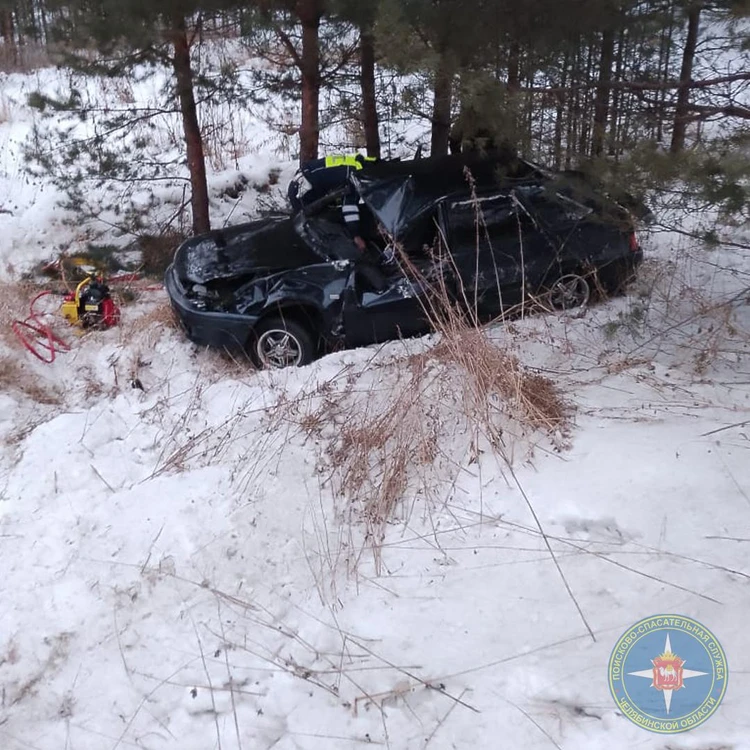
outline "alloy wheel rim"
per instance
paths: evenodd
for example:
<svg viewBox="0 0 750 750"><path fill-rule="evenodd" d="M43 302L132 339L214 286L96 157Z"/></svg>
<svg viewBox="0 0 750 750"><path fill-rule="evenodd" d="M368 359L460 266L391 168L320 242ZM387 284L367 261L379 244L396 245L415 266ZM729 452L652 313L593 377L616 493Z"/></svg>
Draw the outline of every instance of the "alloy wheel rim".
<svg viewBox="0 0 750 750"><path fill-rule="evenodd" d="M264 367L277 369L299 365L303 353L301 344L291 333L282 329L273 329L263 333L258 340L257 351L260 361Z"/></svg>
<svg viewBox="0 0 750 750"><path fill-rule="evenodd" d="M586 305L589 299L590 291L589 285L585 278L574 274L570 274L562 277L554 284L550 290L549 297L552 308L559 311L572 309Z"/></svg>

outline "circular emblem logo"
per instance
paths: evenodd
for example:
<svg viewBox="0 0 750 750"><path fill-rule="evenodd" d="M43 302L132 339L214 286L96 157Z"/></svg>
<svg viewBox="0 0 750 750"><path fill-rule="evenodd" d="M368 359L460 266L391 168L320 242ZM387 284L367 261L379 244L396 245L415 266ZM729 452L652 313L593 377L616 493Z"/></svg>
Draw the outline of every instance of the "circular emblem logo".
<svg viewBox="0 0 750 750"><path fill-rule="evenodd" d="M656 615L639 621L623 635L616 644L609 661L609 682L612 695L618 707L629 720L646 730L664 734L687 732L702 724L716 712L726 692L728 673L726 656L716 637L705 626L689 618L677 615Z"/></svg>

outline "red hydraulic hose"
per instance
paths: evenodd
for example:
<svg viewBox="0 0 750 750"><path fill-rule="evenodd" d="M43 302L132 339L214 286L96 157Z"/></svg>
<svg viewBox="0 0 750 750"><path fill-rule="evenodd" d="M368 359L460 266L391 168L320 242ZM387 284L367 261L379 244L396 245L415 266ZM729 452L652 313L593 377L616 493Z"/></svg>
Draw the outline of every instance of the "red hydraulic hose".
<svg viewBox="0 0 750 750"><path fill-rule="evenodd" d="M34 297L30 304L28 317L24 320L16 320L12 322L12 329L24 348L38 359L46 364L54 362L57 354L70 351L70 345L56 334L48 324L43 321L35 309L35 304L44 297L55 293L48 289ZM113 284L132 283L142 280L139 273L121 275L109 279L108 283ZM119 320L119 311L111 302L108 315L109 321L108 325L115 325ZM162 291L163 285L158 284L150 286L138 287L138 291L143 292Z"/></svg>
<svg viewBox="0 0 750 750"><path fill-rule="evenodd" d="M70 350L70 345L54 333L50 326L41 319L35 309L36 302L43 297L54 294L50 291L44 291L33 298L29 308L29 315L24 321L16 320L12 322L12 329L23 346L38 359L46 364L51 364L55 359L57 353L63 353Z"/></svg>

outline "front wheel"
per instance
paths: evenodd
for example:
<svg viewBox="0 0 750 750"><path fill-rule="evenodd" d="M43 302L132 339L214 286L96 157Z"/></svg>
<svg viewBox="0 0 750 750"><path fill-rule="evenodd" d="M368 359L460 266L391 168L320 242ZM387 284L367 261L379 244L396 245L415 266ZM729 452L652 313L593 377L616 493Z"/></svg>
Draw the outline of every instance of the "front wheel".
<svg viewBox="0 0 750 750"><path fill-rule="evenodd" d="M256 329L252 343L251 354L254 364L263 369L279 369L287 367L303 366L310 363L315 358L316 350L313 338L307 329L295 321L281 318L270 318L260 323Z"/></svg>

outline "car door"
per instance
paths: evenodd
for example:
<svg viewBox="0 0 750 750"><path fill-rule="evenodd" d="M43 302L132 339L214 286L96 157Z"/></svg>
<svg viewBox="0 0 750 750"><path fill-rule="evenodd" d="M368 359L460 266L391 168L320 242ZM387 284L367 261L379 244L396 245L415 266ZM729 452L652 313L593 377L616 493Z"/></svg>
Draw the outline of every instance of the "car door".
<svg viewBox="0 0 750 750"><path fill-rule="evenodd" d="M351 286L344 305L345 338L350 347L424 334L431 329L431 318L434 318L435 289L443 286L437 276L442 266L433 253L437 236L442 232L436 208L432 208L416 217L406 228L399 240L401 252L405 255L395 267L385 270L378 265L376 258L358 264L352 277Z"/></svg>
<svg viewBox="0 0 750 750"><path fill-rule="evenodd" d="M554 253L542 228L511 189L500 192L452 200L446 205L445 219L448 230L449 244L463 292L464 302L482 319L496 316L510 310L535 288L544 267L550 263Z"/></svg>
<svg viewBox="0 0 750 750"><path fill-rule="evenodd" d="M430 329L429 316L429 303L425 293L427 289L422 281L408 279L403 273L385 274L375 265L362 263L354 270L344 303L343 318L346 344L350 347L360 346L423 334Z"/></svg>
<svg viewBox="0 0 750 750"><path fill-rule="evenodd" d="M586 264L588 259L580 252L586 249L581 240L582 220L591 214L591 210L574 200L554 190L541 186L528 186L513 191L520 206L533 218L546 241L547 251L540 251L530 260L529 267L531 281L537 285L547 282L562 274Z"/></svg>

